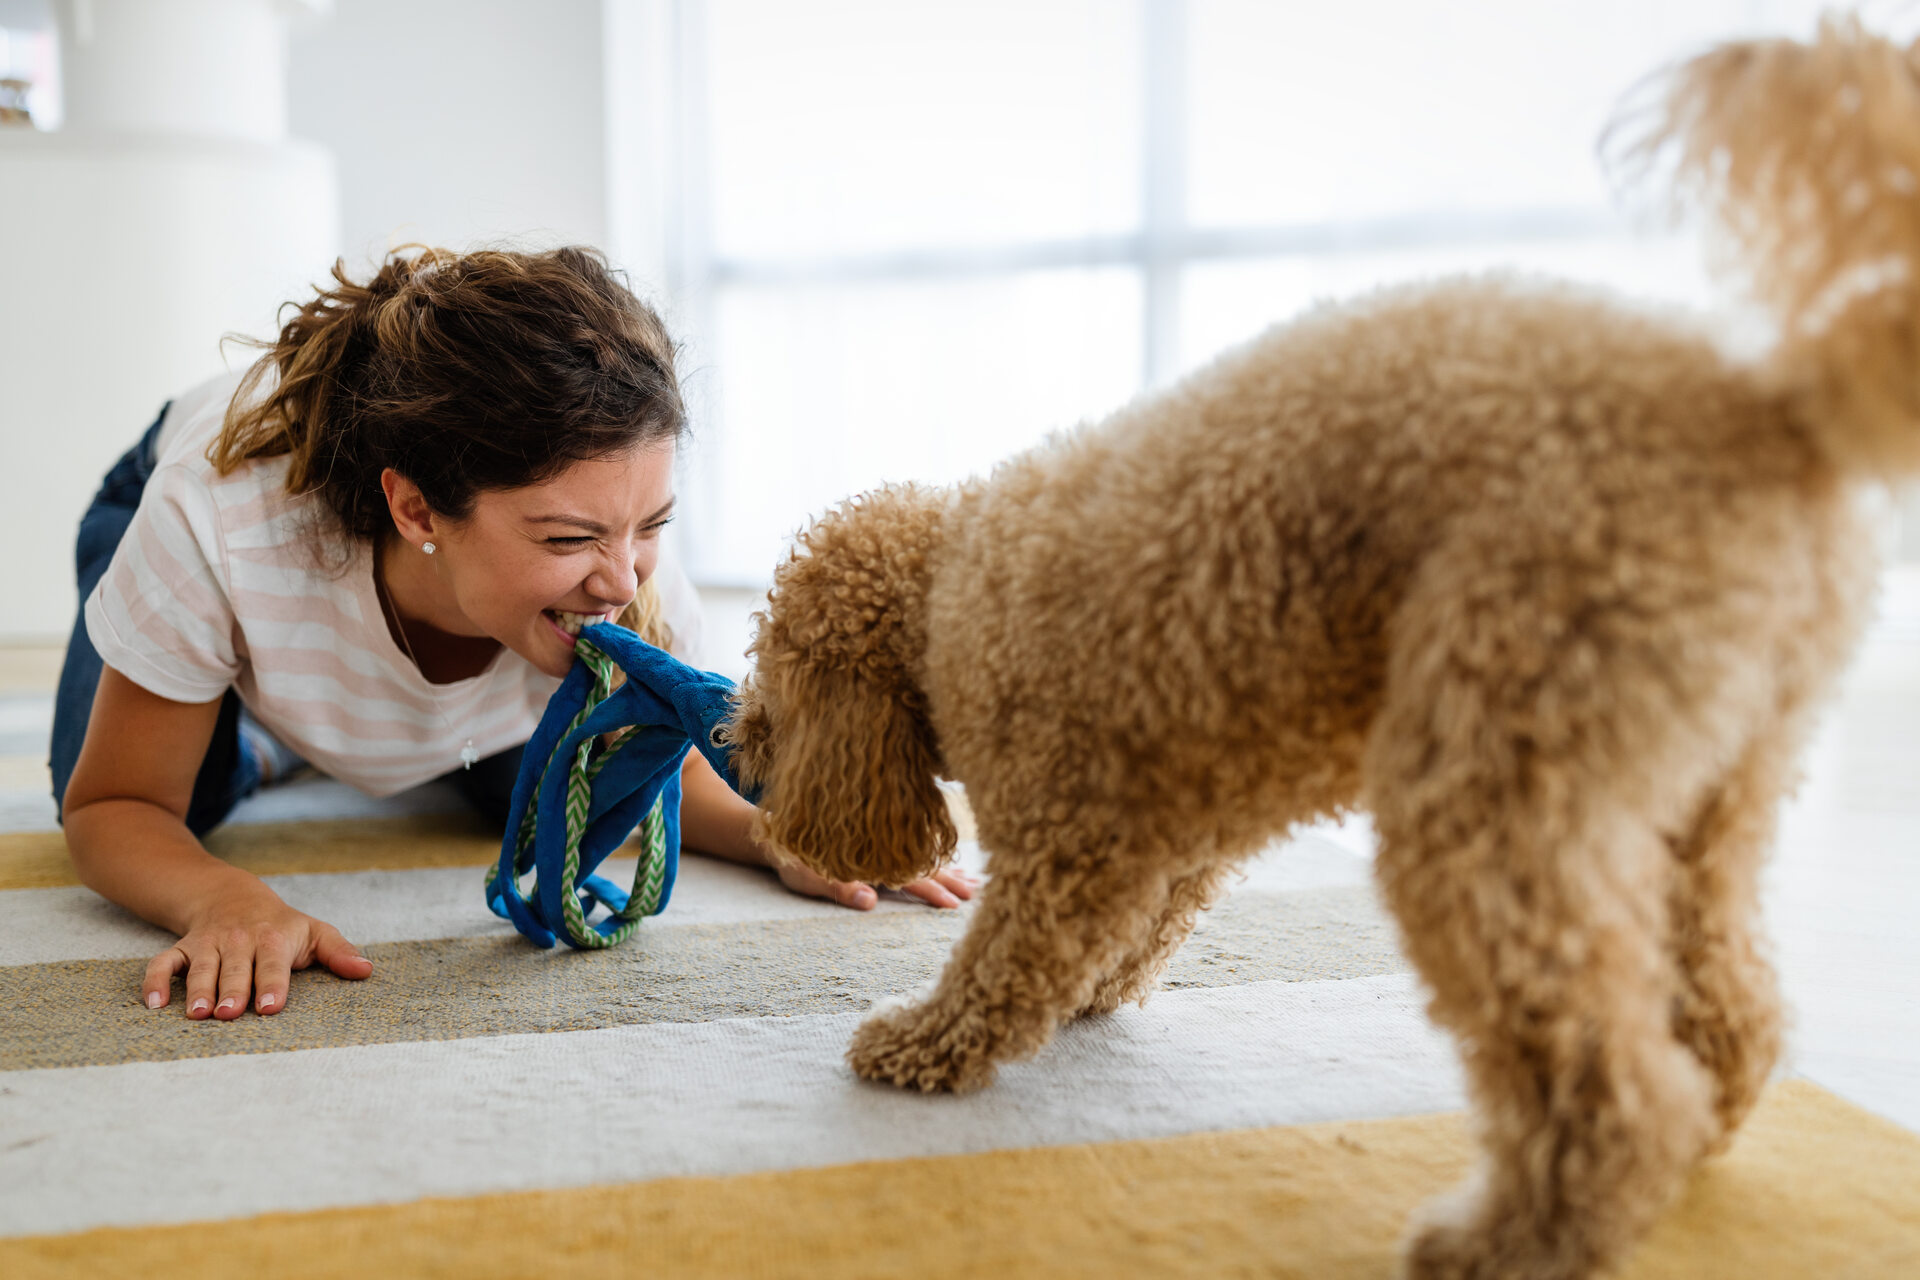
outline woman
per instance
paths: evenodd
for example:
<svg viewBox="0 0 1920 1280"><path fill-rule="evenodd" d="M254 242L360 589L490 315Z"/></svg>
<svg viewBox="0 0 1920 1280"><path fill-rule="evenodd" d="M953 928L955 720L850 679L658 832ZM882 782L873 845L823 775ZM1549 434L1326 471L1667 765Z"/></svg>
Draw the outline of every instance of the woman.
<svg viewBox="0 0 1920 1280"><path fill-rule="evenodd" d="M168 1004L173 976L184 973L189 1018L230 1018L284 1008L292 970L320 962L341 978L365 979L373 966L334 927L291 908L258 878L209 855L198 841L264 780L302 760L377 797L446 775L491 822L503 823L522 747L573 657L573 632L589 621L615 617L686 657L698 611L683 574L660 566L660 531L671 517L673 457L686 428L667 331L594 252L571 248L542 253L421 251L391 255L366 285L333 268L335 285L302 306L246 374L217 379L174 400L108 476L81 526L75 553L82 605L61 675L52 742L53 788L76 872L89 887L180 937L148 964L142 987L150 1009ZM689 849L740 862L774 864L788 888L866 909L875 891L781 864L750 837L753 811L693 752L683 767L682 838ZM951 871L906 887L927 903L954 907L973 882Z"/></svg>

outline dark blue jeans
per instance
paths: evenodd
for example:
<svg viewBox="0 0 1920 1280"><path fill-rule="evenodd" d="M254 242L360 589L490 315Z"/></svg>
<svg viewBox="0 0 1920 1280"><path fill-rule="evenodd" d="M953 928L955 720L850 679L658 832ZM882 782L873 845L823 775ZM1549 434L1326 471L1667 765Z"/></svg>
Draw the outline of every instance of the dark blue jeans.
<svg viewBox="0 0 1920 1280"><path fill-rule="evenodd" d="M64 797L84 741L103 662L87 635L83 607L106 570L135 513L146 483L156 466L156 445L165 406L137 443L112 466L80 523L75 548L75 571L81 607L70 636L56 694L50 750L53 798L64 822ZM262 777L251 752L241 748L239 735L240 699L230 688L223 697L213 734L195 781L185 823L195 836L203 836L226 818L236 804L258 788ZM489 823L503 828L523 749L516 746L445 776Z"/></svg>

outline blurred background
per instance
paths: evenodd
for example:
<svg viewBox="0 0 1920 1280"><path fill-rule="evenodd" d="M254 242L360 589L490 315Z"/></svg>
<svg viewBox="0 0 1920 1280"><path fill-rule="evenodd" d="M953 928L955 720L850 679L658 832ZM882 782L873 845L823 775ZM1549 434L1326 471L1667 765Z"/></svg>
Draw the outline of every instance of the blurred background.
<svg viewBox="0 0 1920 1280"><path fill-rule="evenodd" d="M743 619L794 529L830 501L885 480L951 481L1182 373L1317 299L1442 271L1498 266L1554 271L1693 306L1714 300L1693 239L1651 226L1609 196L1594 145L1619 97L1649 70L1729 35L1811 32L1818 6L1798 0L1619 0L1606 6L1537 0L1341 0L541 0L0 0L0 534L6 554L0 644L60 643L72 621L71 532L101 473L175 392L252 354L221 335L271 333L278 303L305 294L338 254L358 271L401 243L603 246L679 336L696 437L682 464L678 549L715 612L716 666L734 665ZM1920 520L1888 515L1889 544L1920 558Z"/></svg>
<svg viewBox="0 0 1920 1280"><path fill-rule="evenodd" d="M338 254L360 274L394 245L600 245L672 324L695 422L672 539L702 593L706 666L739 675L752 613L785 543L810 512L881 480L951 481L1172 378L1321 298L1435 272L1498 266L1562 273L1683 306L1715 306L1699 245L1614 201L1594 155L1603 121L1642 75L1721 38L1813 31L1816 5L1800 0L318 0L0 0L0 830L52 829L44 761L54 677L73 617L72 536L98 480L172 395L252 354L221 335L272 333L278 304L308 294ZM1828 713L1767 885L1798 1031L1798 1067L1920 1130L1920 858L1920 509L1909 495L1880 498L1890 562L1879 616ZM312 779L250 800L252 822L461 803L449 787L378 803ZM1867 7L1871 25L1910 38L1920 18L1907 1Z"/></svg>

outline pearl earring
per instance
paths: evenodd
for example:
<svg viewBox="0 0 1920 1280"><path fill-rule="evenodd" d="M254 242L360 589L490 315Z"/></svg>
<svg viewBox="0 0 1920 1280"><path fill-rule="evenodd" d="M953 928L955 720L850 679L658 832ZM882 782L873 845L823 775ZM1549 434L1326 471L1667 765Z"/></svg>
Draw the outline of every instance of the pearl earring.
<svg viewBox="0 0 1920 1280"><path fill-rule="evenodd" d="M436 551L436 546L432 541L428 541L422 544L422 549L425 554L432 555Z"/></svg>

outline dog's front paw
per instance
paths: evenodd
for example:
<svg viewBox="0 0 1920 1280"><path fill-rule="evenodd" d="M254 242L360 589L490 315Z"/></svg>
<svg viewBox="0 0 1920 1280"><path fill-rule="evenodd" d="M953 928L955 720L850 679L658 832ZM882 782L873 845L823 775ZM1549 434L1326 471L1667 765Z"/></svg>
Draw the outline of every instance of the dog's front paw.
<svg viewBox="0 0 1920 1280"><path fill-rule="evenodd" d="M882 1009L867 1019L856 1031L846 1056L851 1067L862 1078L926 1092L967 1092L990 1084L994 1076L994 1064L983 1050L984 1034L968 1035L964 1020L941 1019L929 1005L909 1005Z"/></svg>
<svg viewBox="0 0 1920 1280"><path fill-rule="evenodd" d="M1113 1014L1126 1001L1117 991L1113 992L1102 991L1096 993L1094 997L1070 1015L1069 1021L1074 1021Z"/></svg>
<svg viewBox="0 0 1920 1280"><path fill-rule="evenodd" d="M1127 1004L1144 1006L1157 987L1155 976L1135 973L1111 975L1100 982L1086 1001L1070 1017L1075 1020L1111 1014Z"/></svg>

